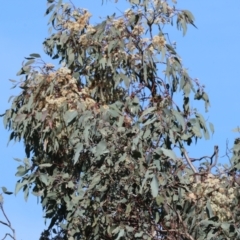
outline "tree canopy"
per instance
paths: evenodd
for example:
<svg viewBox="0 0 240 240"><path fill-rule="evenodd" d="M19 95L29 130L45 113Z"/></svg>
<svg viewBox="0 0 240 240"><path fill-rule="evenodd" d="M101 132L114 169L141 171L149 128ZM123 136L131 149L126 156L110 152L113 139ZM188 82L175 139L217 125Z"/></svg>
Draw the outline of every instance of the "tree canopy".
<svg viewBox="0 0 240 240"><path fill-rule="evenodd" d="M15 193L23 190L25 199L29 197L29 192L40 198L46 219L51 220L48 228L42 232L41 240L56 239L177 239L240 239L240 199L239 195L240 139L235 140L230 168L216 168L218 157L218 146L215 146L212 154L194 160L188 155L187 148L203 137L207 140L214 128L195 107L195 101L202 101L207 112L210 103L205 88L198 80L190 77L177 50L176 43L171 41L171 37L164 27L168 25L175 27L185 35L189 26L195 27L193 14L189 11L177 9L176 1L144 0L129 0L129 9L119 15L115 14L108 16L100 23L92 25L90 20L91 16L89 10L78 8L72 3L64 3L60 1L48 0L46 15L50 15L49 23L53 33L43 41L44 51L53 59L59 59L57 66L45 62L43 57L36 53L30 54L18 74L23 76L21 80L15 84L22 89L20 94L13 98L11 107L4 113L4 126L11 131L9 141L24 141L26 158L22 160L16 174L19 178L16 184ZM201 165L194 165L196 161L200 161Z"/></svg>

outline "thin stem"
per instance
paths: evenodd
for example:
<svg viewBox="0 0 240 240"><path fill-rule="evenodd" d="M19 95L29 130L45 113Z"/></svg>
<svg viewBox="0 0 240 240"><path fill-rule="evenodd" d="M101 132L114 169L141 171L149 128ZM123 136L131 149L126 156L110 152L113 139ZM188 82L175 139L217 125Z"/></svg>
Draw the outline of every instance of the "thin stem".
<svg viewBox="0 0 240 240"><path fill-rule="evenodd" d="M217 145L215 146L214 147L214 152L211 158L211 163L209 168L209 172L210 172L212 168L216 166L218 159L218 155L219 149ZM213 158L215 155L215 159L213 164L212 162Z"/></svg>
<svg viewBox="0 0 240 240"><path fill-rule="evenodd" d="M8 233L7 232L2 240L6 239L7 235L8 236L13 239L15 240L15 238L10 234Z"/></svg>
<svg viewBox="0 0 240 240"><path fill-rule="evenodd" d="M185 157L185 158L193 172L194 172L195 176L196 183L197 181L198 183L200 179L198 173L198 172L195 167L192 163L186 151L184 149L183 153Z"/></svg>
<svg viewBox="0 0 240 240"><path fill-rule="evenodd" d="M8 236L9 236L13 239L16 240L16 236L15 229L13 229L11 223L6 214L3 207L3 205L1 202L0 207L0 208L4 216L7 221L7 223L2 221L0 221L0 223L10 228L13 234L14 235L12 235L8 233L6 233L3 239L1 240L3 240Z"/></svg>

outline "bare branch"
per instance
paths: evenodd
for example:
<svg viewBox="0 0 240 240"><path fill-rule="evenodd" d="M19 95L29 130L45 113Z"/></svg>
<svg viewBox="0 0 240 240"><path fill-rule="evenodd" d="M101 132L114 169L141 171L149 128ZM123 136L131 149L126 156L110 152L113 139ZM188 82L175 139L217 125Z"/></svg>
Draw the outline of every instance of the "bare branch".
<svg viewBox="0 0 240 240"><path fill-rule="evenodd" d="M16 235L15 230L12 226L11 223L6 214L3 207L3 205L1 202L0 207L0 208L7 222L0 221L0 223L10 228L13 234L14 235L12 235L8 233L6 233L6 234L2 240L3 240L8 236L9 236L13 239L16 240Z"/></svg>
<svg viewBox="0 0 240 240"><path fill-rule="evenodd" d="M197 171L193 164L192 163L186 151L184 151L184 155L189 165L195 174L196 172L197 174Z"/></svg>
<svg viewBox="0 0 240 240"><path fill-rule="evenodd" d="M183 155L184 153L185 158L193 172L195 173L195 178L196 182L199 182L200 179L198 175L198 172L195 167L192 163L186 151L184 149Z"/></svg>
<svg viewBox="0 0 240 240"><path fill-rule="evenodd" d="M8 224L0 220L0 223L4 225L9 226Z"/></svg>
<svg viewBox="0 0 240 240"><path fill-rule="evenodd" d="M2 240L6 239L7 235L8 236L13 239L15 240L15 238L10 234L8 233L7 232Z"/></svg>
<svg viewBox="0 0 240 240"><path fill-rule="evenodd" d="M200 158L190 158L191 162L200 161L204 159L208 159L206 158L211 159L211 157L209 156L204 156Z"/></svg>
<svg viewBox="0 0 240 240"><path fill-rule="evenodd" d="M219 149L217 145L215 146L214 147L214 152L211 158L211 164L210 162L209 172L210 172L212 168L216 166L218 159L218 155ZM214 163L212 163L213 159L214 155L215 157Z"/></svg>
<svg viewBox="0 0 240 240"><path fill-rule="evenodd" d="M224 158L226 156L228 159L231 165L232 165L231 160L230 162L231 157L228 155L232 153L231 149L229 147L229 141L227 138L226 143L226 150L225 155L223 155Z"/></svg>
<svg viewBox="0 0 240 240"><path fill-rule="evenodd" d="M2 209L3 214L7 221L9 226L11 226L11 223L6 214L4 210L2 204L0 207L1 211Z"/></svg>

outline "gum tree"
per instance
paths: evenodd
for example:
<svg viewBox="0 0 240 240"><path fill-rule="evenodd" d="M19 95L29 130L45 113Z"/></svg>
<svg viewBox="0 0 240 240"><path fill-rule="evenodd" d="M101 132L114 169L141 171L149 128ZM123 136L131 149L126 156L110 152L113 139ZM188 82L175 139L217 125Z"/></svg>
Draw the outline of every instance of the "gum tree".
<svg viewBox="0 0 240 240"><path fill-rule="evenodd" d="M52 26L52 33L43 43L46 54L59 61L57 67L48 63L37 53L30 54L18 74L24 76L17 84L23 91L13 99L11 106L4 115L4 126L11 131L10 140L24 141L26 157L17 169L16 176L20 177L16 185L15 194L22 189L27 200L30 191L34 195L40 197L45 216L51 222L40 239L190 239L240 239L239 224L239 188L238 184L239 154L239 140L235 142L231 167L220 171L216 168L218 148L216 145L211 156L202 156L196 160L188 156L186 147L201 138L209 139L209 129L213 132L213 125L205 120L203 115L194 107L195 101L203 101L207 112L209 105L209 98L204 88L199 81L189 76L177 51L176 44L171 41L170 34L164 30L166 25L172 25L185 34L188 26L194 26L194 17L190 11L178 9L175 1L129 0L129 8L123 14L107 16L101 23L94 25L90 24L91 15L89 11L61 1L48 0L46 14L50 16L49 22ZM193 163L197 160L202 162L198 169Z"/></svg>

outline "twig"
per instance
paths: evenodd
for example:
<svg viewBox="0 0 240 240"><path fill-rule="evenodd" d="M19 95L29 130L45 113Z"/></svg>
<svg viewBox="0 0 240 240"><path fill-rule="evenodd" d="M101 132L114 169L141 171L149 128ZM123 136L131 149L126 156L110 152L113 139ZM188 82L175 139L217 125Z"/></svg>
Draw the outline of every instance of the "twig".
<svg viewBox="0 0 240 240"><path fill-rule="evenodd" d="M8 224L0 220L0 223L4 225L8 226Z"/></svg>
<svg viewBox="0 0 240 240"><path fill-rule="evenodd" d="M215 146L214 147L214 152L211 158L211 163L209 168L209 172L210 172L212 168L216 166L218 159L218 155L219 149L217 145ZM215 157L214 163L212 163L213 159L214 155Z"/></svg>
<svg viewBox="0 0 240 240"><path fill-rule="evenodd" d="M194 173L195 174L195 178L196 182L199 182L200 179L198 175L197 176L198 172L195 167L192 163L188 155L184 149L183 153L190 167Z"/></svg>
<svg viewBox="0 0 240 240"><path fill-rule="evenodd" d="M202 156L204 157L196 158L190 158L191 162L200 161L207 158L210 159L212 158L209 156Z"/></svg>
<svg viewBox="0 0 240 240"><path fill-rule="evenodd" d="M174 231L178 231L180 234L185 235L186 235L187 238L191 240L194 240L192 236L187 232L187 228L178 211L173 209L171 205L170 207L170 204L166 204L177 214L179 220L182 225L184 229L184 232L179 232L179 229L171 229Z"/></svg>
<svg viewBox="0 0 240 240"><path fill-rule="evenodd" d="M228 158L230 163L230 159L229 152L231 152L229 149L228 144L229 146L229 141L227 138L226 143L226 155Z"/></svg>
<svg viewBox="0 0 240 240"><path fill-rule="evenodd" d="M182 224L184 228L185 232L184 234L191 240L194 240L192 236L187 232L187 228L183 220L182 219L182 218L179 213L178 211L175 211L178 217L178 218Z"/></svg>
<svg viewBox="0 0 240 240"><path fill-rule="evenodd" d="M12 235L8 233L6 233L3 239L1 240L3 240L8 236L9 236L13 239L16 240L16 236L15 229L13 229L11 223L6 214L3 207L3 203L0 203L0 208L4 216L7 221L7 222L0 221L0 223L10 228L13 234L14 235Z"/></svg>
<svg viewBox="0 0 240 240"><path fill-rule="evenodd" d="M10 234L8 233L7 232L2 240L6 239L7 235L8 236L15 240L15 238Z"/></svg>

